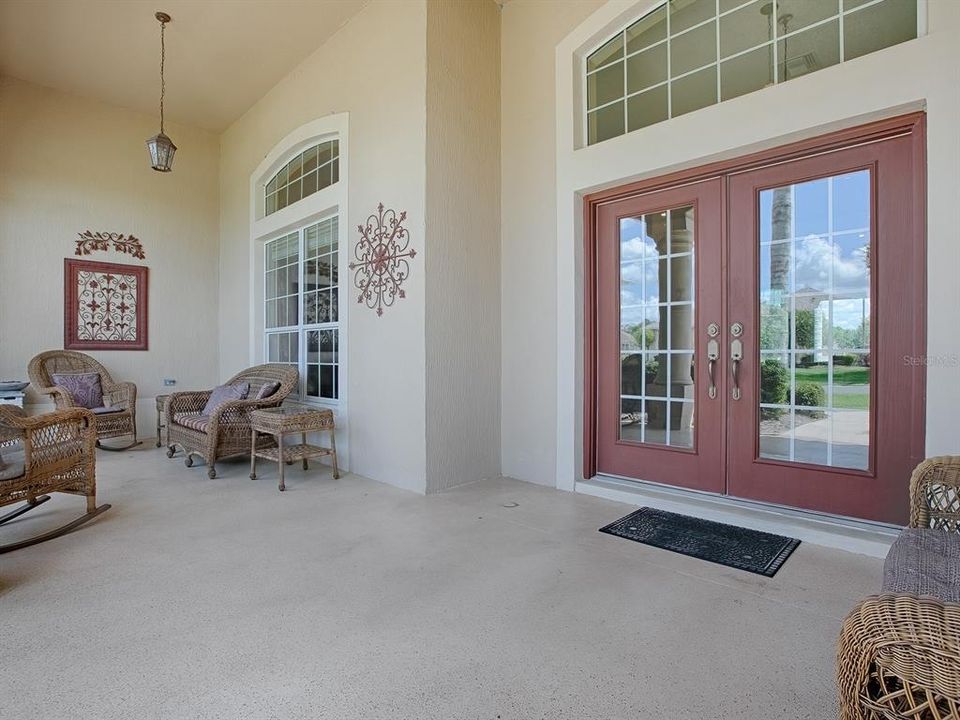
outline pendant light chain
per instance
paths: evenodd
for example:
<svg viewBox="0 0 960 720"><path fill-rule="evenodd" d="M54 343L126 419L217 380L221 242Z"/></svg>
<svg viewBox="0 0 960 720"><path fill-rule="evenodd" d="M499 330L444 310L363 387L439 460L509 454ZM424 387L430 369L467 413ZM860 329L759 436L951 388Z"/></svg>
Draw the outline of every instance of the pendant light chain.
<svg viewBox="0 0 960 720"><path fill-rule="evenodd" d="M160 130L161 134L164 133L164 107L165 85L164 73L165 61L165 22L161 21L161 62L160 66L161 84L160 107Z"/></svg>

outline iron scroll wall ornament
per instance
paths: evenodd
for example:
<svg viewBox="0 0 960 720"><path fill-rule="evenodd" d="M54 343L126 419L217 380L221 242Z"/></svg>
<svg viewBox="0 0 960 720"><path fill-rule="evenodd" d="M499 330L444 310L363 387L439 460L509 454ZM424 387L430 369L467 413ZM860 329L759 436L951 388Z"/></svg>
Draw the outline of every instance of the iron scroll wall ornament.
<svg viewBox="0 0 960 720"><path fill-rule="evenodd" d="M145 259L145 253L140 240L132 235L125 235L121 233L105 232L92 233L88 230L82 233L77 233L80 239L75 241L76 245L75 255L80 256L90 255L94 251L109 251L109 246L112 242L114 251L127 254L136 259Z"/></svg>
<svg viewBox="0 0 960 720"><path fill-rule="evenodd" d="M357 225L361 237L354 248L355 260L349 263L350 270L354 272L354 285L359 291L357 302L377 311L377 316L383 316L383 308L392 306L397 298L406 298L402 285L409 277L411 260L416 257L416 251L409 246L410 239L408 231L403 225L407 215L405 210L398 214L392 209L384 210L384 205L379 203L375 214L371 214L364 225Z"/></svg>

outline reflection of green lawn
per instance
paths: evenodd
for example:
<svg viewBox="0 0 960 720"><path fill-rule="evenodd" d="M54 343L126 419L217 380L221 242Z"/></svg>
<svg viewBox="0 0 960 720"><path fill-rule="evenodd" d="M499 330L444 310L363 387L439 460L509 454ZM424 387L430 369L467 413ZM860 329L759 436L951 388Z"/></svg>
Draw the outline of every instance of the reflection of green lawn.
<svg viewBox="0 0 960 720"><path fill-rule="evenodd" d="M833 408L838 409L869 410L869 391L865 388L864 394L841 394L833 396Z"/></svg>
<svg viewBox="0 0 960 720"><path fill-rule="evenodd" d="M842 366L834 366L833 381L835 385L867 385L870 380L870 368L866 367ZM824 384L828 381L828 369L824 365L805 368L796 368L796 377L798 381L806 381Z"/></svg>

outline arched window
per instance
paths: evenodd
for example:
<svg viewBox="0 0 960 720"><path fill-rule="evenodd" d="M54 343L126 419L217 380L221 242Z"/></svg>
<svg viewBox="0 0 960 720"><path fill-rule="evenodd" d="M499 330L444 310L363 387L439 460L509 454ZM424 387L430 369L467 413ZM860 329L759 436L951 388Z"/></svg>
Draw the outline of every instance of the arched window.
<svg viewBox="0 0 960 720"><path fill-rule="evenodd" d="M251 362L287 363L300 369L300 386L293 398L302 402L318 403L335 409L341 420L345 414L346 360L345 286L339 281L346 271L346 253L340 251L346 240L348 169L348 118L346 113L328 116L303 124L277 143L251 175L251 267L255 278L251 300Z"/></svg>
<svg viewBox="0 0 960 720"><path fill-rule="evenodd" d="M300 153L280 169L264 186L264 214L269 215L337 182L339 178L339 140L332 140L312 146Z"/></svg>
<svg viewBox="0 0 960 720"><path fill-rule="evenodd" d="M669 0L629 25L588 55L584 65L587 144L592 144L918 37L918 0Z"/></svg>

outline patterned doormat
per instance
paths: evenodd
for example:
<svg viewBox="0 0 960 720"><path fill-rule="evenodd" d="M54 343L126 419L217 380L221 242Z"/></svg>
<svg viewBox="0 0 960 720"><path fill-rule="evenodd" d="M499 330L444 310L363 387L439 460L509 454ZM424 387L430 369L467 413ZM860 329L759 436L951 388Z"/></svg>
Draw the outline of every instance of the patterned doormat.
<svg viewBox="0 0 960 720"><path fill-rule="evenodd" d="M644 507L600 529L601 532L708 561L766 576L772 578L799 544L800 540L730 525L696 518L651 508Z"/></svg>

